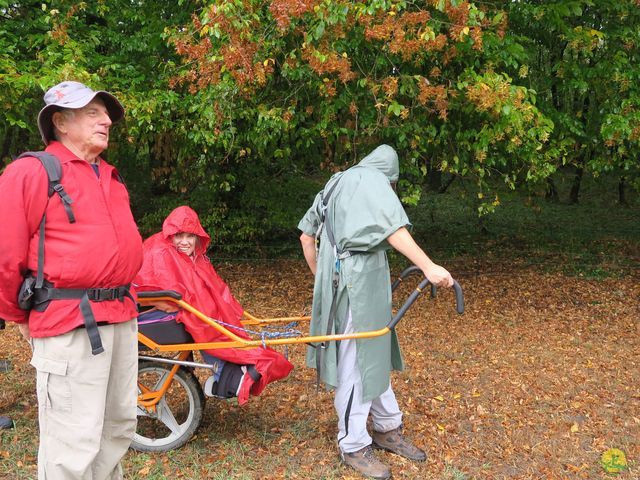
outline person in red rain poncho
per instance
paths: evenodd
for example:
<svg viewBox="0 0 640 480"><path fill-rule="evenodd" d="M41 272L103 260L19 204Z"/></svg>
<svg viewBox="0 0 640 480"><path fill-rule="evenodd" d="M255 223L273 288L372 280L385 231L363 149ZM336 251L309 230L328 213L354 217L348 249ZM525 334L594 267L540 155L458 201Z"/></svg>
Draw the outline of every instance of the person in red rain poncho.
<svg viewBox="0 0 640 480"><path fill-rule="evenodd" d="M242 327L240 320L244 310L232 295L229 288L217 273L206 255L210 238L203 228L196 212L188 206L180 206L172 211L164 221L162 231L148 238L143 245L144 262L134 282L137 291L164 290L174 290L181 294L184 300L211 318L229 324ZM259 395L268 383L285 378L294 367L283 355L269 348L203 350L203 357L210 363L215 362L215 358L228 362L222 371L230 365L248 367L242 369L243 376L237 394L239 405L246 403L250 395ZM224 341L228 338L189 312L179 311L175 320L181 323L197 343ZM249 338L243 330L230 328L237 336ZM206 382L204 391L211 395L211 382ZM157 304L157 309L170 310L166 304ZM251 374L256 371L259 375Z"/></svg>

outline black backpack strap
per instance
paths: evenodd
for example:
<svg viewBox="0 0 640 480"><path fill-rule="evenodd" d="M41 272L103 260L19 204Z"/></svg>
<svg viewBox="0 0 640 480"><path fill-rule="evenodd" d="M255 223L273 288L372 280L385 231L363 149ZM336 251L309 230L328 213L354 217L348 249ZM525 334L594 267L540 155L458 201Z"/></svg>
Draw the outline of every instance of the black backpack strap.
<svg viewBox="0 0 640 480"><path fill-rule="evenodd" d="M327 322L326 335L328 336L332 334L334 327L337 305L337 300L339 281L340 260L348 257L357 252L348 251L344 252L337 246L330 220L327 216L328 205L331 197L342 176L336 179L327 192L322 194L321 215L321 225L319 232L324 228L326 229L327 237L333 249L335 258L335 264L332 276L332 301ZM327 340L319 343L316 349L316 389L319 389L321 378L321 370L323 366L327 345Z"/></svg>
<svg viewBox="0 0 640 480"><path fill-rule="evenodd" d="M321 196L321 213L320 215L321 225L318 231L321 232L322 228L326 229L328 239L332 247L333 247L336 258L336 267L339 271L339 261L347 258L352 255L364 252L352 251L348 250L344 251L337 245L330 220L327 217L328 204L333 192L338 184L342 176L339 176L326 193L323 192ZM315 235L319 238L319 232Z"/></svg>
<svg viewBox="0 0 640 480"><path fill-rule="evenodd" d="M117 169L114 168L113 174L112 174L116 179L118 182L125 186L125 189L127 186L125 182L124 179Z"/></svg>
<svg viewBox="0 0 640 480"><path fill-rule="evenodd" d="M322 232L325 227L326 221L326 212L328 208L328 204L331 196L336 187L341 177L340 175L334 182L330 188L325 192L324 189L321 193L320 212L320 224L315 234L315 239L316 257L319 252L320 239ZM329 226L327 228L327 234L330 242L332 246L335 246L335 242L332 230L331 230Z"/></svg>
<svg viewBox="0 0 640 480"><path fill-rule="evenodd" d="M38 261L35 288L38 289L42 288L44 279L43 277L44 259L44 248L45 228L46 212L42 217L39 228L38 255Z"/></svg>
<svg viewBox="0 0 640 480"><path fill-rule="evenodd" d="M57 193L61 200L70 223L75 223L75 217L71 205L73 201L69 196L60 182L62 177L62 170L59 159L50 153L42 151L35 152L25 152L18 157L17 159L25 157L34 157L39 159L45 169L49 181L48 196L51 197L54 193Z"/></svg>
<svg viewBox="0 0 640 480"><path fill-rule="evenodd" d="M51 300L59 300L80 299L79 306L90 343L93 355L101 354L104 350L101 340L97 322L91 307L90 301L99 302L117 300L123 302L126 297L133 299L129 290L131 285L126 285L110 288L92 288L84 289L62 288L54 288L49 282L45 282L44 287L35 289L34 299L35 303L34 309L37 311L44 311Z"/></svg>
<svg viewBox="0 0 640 480"><path fill-rule="evenodd" d="M60 197L68 217L70 223L75 223L75 217L71 208L72 199L67 194L60 182L62 175L62 171L60 163L57 157L47 152L41 151L35 152L25 152L16 159L27 157L34 157L39 159L47 174L49 184L48 189L48 197L51 197L55 191ZM38 259L38 264L35 288L37 289L42 288L43 284L44 247L46 214L46 209L39 226Z"/></svg>
<svg viewBox="0 0 640 480"><path fill-rule="evenodd" d="M96 320L90 305L90 303L86 293L82 296L79 307L83 317L84 323L86 329L93 355L98 355L104 351Z"/></svg>
<svg viewBox="0 0 640 480"><path fill-rule="evenodd" d="M342 176L341 176L336 179L331 187L325 192L323 191L321 194L321 224L324 224L326 216L326 211L328 207L328 204L333 192L337 186Z"/></svg>
<svg viewBox="0 0 640 480"><path fill-rule="evenodd" d="M39 159L47 174L48 180L48 190L47 194L49 198L56 192L61 200L70 223L75 223L76 220L71 207L73 201L69 196L60 182L62 177L62 170L59 159L50 153L42 151L35 152L25 152L16 158L33 157ZM90 305L87 291L83 291L80 297L80 302L79 307L82 314L92 350L93 355L101 354L104 351L94 315ZM46 214L46 208L39 225L38 258L38 263L35 287L36 296L41 292L45 292L43 271L44 261L44 249Z"/></svg>

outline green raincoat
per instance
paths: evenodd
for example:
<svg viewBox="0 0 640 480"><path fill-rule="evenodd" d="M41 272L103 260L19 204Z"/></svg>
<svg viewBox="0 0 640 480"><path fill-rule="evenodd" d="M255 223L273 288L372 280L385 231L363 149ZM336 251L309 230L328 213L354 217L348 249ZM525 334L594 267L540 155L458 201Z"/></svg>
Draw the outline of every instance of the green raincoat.
<svg viewBox="0 0 640 480"><path fill-rule="evenodd" d="M394 148L382 144L352 168L334 175L316 197L312 206L299 223L298 228L308 235L315 236L320 227L322 194L329 191L334 183L338 182L329 199L324 227L321 231L314 290L311 329L311 335L325 335L332 301L332 278L336 263L333 248L327 236L326 224L330 222L336 243L342 251L363 252L340 260L336 315L331 333L342 333L349 307L352 313L352 324L356 332L376 330L385 327L392 318L390 275L386 252L391 247L385 239L402 227L411 227L408 218L389 182L397 182L399 171L398 158ZM357 360L363 383L363 401L368 401L382 394L389 386L391 369L402 370L403 364L396 333L392 332L381 337L357 340ZM329 386L337 387L337 342L328 342L321 369L321 380ZM307 353L307 366L316 368L316 348L310 347Z"/></svg>

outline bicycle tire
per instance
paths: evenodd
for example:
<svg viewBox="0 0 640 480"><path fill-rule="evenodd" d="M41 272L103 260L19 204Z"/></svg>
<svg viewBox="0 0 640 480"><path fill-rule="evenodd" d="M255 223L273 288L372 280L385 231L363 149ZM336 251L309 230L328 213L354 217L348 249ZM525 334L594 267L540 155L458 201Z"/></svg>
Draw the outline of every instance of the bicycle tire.
<svg viewBox="0 0 640 480"><path fill-rule="evenodd" d="M180 367L175 374L169 389L157 405L155 412L138 405L138 425L131 446L133 450L148 452L164 452L179 448L188 442L196 432L201 422L205 404L205 397L200 383L195 375L184 367ZM173 365L145 360L139 362L138 382L148 388L157 390L171 370Z"/></svg>

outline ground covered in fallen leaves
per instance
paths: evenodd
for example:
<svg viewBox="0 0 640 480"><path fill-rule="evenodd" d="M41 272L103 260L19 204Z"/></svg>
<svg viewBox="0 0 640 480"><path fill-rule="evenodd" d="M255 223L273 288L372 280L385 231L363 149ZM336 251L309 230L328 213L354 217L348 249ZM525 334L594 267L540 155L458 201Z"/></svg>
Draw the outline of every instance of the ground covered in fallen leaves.
<svg viewBox="0 0 640 480"><path fill-rule="evenodd" d="M451 291L440 291L435 298L421 297L398 326L407 369L393 375L393 385L405 416L405 432L429 452L429 460L423 464L412 463L387 453L378 454L393 468L394 478L459 480L470 479L640 479L640 276L634 270L621 277L592 279L547 272L543 269L496 262L491 265L460 261L450 266L465 291L466 313L457 315ZM208 400L203 422L196 436L184 448L164 454L129 453L124 462L127 478L257 478L360 478L339 464L335 443L336 426L331 393L315 390L315 372L304 367L304 346L289 347L288 352L297 369L287 379L269 387L264 394L240 408L235 401ZM33 371L29 364L29 350L12 325L0 335L0 358L10 358L14 369L0 375L0 412L15 417L18 429L0 434L0 478L15 479L34 478L37 446L37 411ZM246 309L258 316L302 315L310 311L312 278L301 261L218 265L218 269ZM600 462L603 453L614 447L625 453L629 467L619 474L606 473ZM419 279L405 281L396 296L399 306Z"/></svg>

